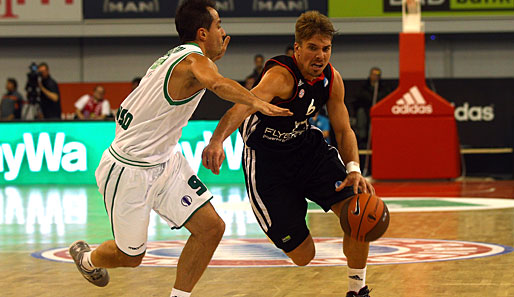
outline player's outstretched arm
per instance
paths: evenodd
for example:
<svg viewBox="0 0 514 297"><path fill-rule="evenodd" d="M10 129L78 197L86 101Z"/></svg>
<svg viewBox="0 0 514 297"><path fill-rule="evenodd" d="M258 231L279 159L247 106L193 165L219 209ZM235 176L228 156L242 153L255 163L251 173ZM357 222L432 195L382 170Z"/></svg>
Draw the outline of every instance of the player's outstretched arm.
<svg viewBox="0 0 514 297"><path fill-rule="evenodd" d="M269 116L289 116L293 114L287 109L281 108L263 101L255 95L251 93L237 82L228 78L223 77L218 71L217 67L212 60L203 56L196 54L190 54L191 70L195 78L206 88L212 91L220 97L228 101L247 105Z"/></svg>
<svg viewBox="0 0 514 297"><path fill-rule="evenodd" d="M218 124L209 143L203 151L202 156L202 163L205 168L209 169L215 174L219 174L219 169L225 157L223 149L223 141L235 131L249 115L258 110L247 105L240 104L236 104L229 109L221 119ZM287 70L282 67L274 67L265 73L261 81L251 92L266 102L271 102L276 97L284 99L288 99L292 94L294 84L294 80Z"/></svg>
<svg viewBox="0 0 514 297"><path fill-rule="evenodd" d="M358 145L355 134L351 128L349 118L348 111L344 103L344 85L340 74L334 68L334 80L330 97L327 103L327 109L331 125L335 134L339 152L348 169L348 164L351 162L359 163ZM336 190L340 191L347 186L353 185L354 189L354 193L358 194L358 189L360 188L362 192L375 194L375 191L373 187L359 172L355 171L356 172L350 172L347 177L343 182Z"/></svg>

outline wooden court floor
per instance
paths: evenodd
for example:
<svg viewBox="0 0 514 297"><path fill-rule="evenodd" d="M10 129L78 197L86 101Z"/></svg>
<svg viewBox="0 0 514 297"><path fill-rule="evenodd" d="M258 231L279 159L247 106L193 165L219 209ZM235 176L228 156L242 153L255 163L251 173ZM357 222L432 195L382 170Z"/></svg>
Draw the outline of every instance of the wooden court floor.
<svg viewBox="0 0 514 297"><path fill-rule="evenodd" d="M110 237L110 227L94 188L80 188L62 189L46 186L1 187L0 194L0 296L169 296L174 279L175 267L141 267L134 269L110 269L111 282L106 288L96 288L81 278L73 264L36 258L30 254L38 251L59 247L65 247L77 239L85 239L92 243L99 243ZM477 296L514 296L514 252L498 255L471 259L403 264L368 265L367 283L373 289L371 297L391 297L395 296L414 297L445 296L452 297ZM260 267L208 268L193 292L193 296L292 296L344 296L347 289L346 266L308 267ZM384 237L395 239L409 238L447 240L490 243L510 247L514 246L514 207L470 210L392 211L390 226ZM506 202L514 199L514 181L466 180L457 182L382 182L374 184L380 196L385 197L420 197L423 201L433 197L459 197L464 202L469 198L504 198ZM342 233L337 218L332 214L313 212L308 215L309 226L314 237L340 237ZM235 219L228 224L229 233L225 238L264 238L254 222L243 226ZM188 238L185 231L171 231L157 224L151 233L151 240L175 240ZM236 191L241 191L242 185L234 185ZM84 197L77 200L70 199L74 195Z"/></svg>

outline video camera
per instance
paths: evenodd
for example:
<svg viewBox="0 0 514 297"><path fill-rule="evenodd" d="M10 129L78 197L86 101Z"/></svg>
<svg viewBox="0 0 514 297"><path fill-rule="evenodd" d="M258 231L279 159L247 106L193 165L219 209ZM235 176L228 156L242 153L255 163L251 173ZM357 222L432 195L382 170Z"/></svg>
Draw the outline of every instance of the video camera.
<svg viewBox="0 0 514 297"><path fill-rule="evenodd" d="M28 100L30 104L35 104L40 102L40 92L38 80L40 76L40 74L38 71L38 67L36 63L32 62L29 67L29 71L27 74L27 83L25 89L27 92L27 100Z"/></svg>

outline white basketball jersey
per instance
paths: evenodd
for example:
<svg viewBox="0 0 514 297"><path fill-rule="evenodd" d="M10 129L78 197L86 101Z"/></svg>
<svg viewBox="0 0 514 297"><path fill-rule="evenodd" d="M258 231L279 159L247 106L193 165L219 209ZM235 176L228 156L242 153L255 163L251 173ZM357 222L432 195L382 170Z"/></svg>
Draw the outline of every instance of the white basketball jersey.
<svg viewBox="0 0 514 297"><path fill-rule="evenodd" d="M188 98L180 100L172 99L168 92L168 82L175 66L191 53L203 55L199 45L188 43L177 47L171 50L165 55L157 60L149 69L137 88L122 102L116 116L116 127L115 138L109 149L110 153L120 162L130 165L142 167L151 167L167 161L171 156L174 148L181 136L182 130L195 110L201 98L205 92L204 88Z"/></svg>

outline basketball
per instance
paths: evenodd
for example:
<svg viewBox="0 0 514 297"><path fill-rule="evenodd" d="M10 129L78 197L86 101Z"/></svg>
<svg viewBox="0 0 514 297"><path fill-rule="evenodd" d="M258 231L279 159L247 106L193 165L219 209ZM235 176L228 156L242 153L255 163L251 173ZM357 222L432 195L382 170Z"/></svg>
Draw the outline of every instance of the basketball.
<svg viewBox="0 0 514 297"><path fill-rule="evenodd" d="M345 233L349 235L350 237L362 242L368 242L376 240L384 234L388 227L390 218L388 209L384 202L376 195L362 193L349 198L343 205L340 217L340 224Z"/></svg>

